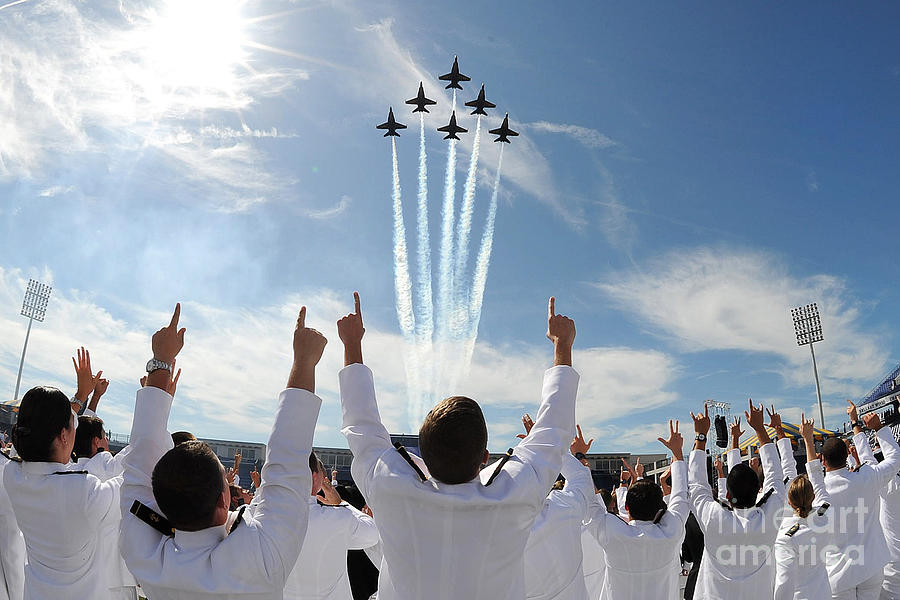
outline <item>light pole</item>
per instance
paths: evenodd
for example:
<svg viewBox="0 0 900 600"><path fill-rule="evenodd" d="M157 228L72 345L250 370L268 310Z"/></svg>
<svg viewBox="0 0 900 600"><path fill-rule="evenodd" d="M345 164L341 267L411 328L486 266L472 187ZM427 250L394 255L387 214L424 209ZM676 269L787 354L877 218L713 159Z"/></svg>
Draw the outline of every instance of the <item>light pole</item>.
<svg viewBox="0 0 900 600"><path fill-rule="evenodd" d="M791 310L798 346L809 345L811 353L821 424L822 429L826 429L819 381L814 350L814 343L824 340L818 308L816 302L792 309Z"/></svg>
<svg viewBox="0 0 900 600"><path fill-rule="evenodd" d="M19 367L16 383L13 401L14 406L17 402L25 356L30 335L32 323L36 320L40 322L44 320L47 305L53 288L30 278L23 302L21 314L29 318L25 341Z"/></svg>

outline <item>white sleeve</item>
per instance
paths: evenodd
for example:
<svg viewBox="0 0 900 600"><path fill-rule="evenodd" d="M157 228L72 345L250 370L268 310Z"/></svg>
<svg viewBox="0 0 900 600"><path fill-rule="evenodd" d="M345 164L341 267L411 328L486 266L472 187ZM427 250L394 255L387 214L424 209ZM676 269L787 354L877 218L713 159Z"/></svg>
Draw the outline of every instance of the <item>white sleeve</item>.
<svg viewBox="0 0 900 600"><path fill-rule="evenodd" d="M618 514L624 518L628 518L629 517L628 513L626 509L626 504L627 494L628 488L621 485L615 488L615 492L617 501L617 506Z"/></svg>
<svg viewBox="0 0 900 600"><path fill-rule="evenodd" d="M774 490L774 495L779 498L783 506L787 499L781 463L776 449L774 444L770 442L760 447L759 452L763 470L764 479L762 492L766 493L770 489Z"/></svg>
<svg viewBox="0 0 900 600"><path fill-rule="evenodd" d="M717 494L717 499L723 502L727 501L727 478L717 478L717 485L718 489Z"/></svg>
<svg viewBox="0 0 900 600"><path fill-rule="evenodd" d="M345 507L351 514L353 518L347 519L347 535L349 542L348 549L364 549L377 545L380 539L375 520L351 506Z"/></svg>
<svg viewBox="0 0 900 600"><path fill-rule="evenodd" d="M691 510L691 507L688 495L688 479L686 463L682 460L676 460L671 465L672 488L668 508L668 512L678 517L683 526Z"/></svg>
<svg viewBox="0 0 900 600"><path fill-rule="evenodd" d="M776 447L779 453L783 473L786 480L784 482L786 486L798 476L797 463L793 453L793 448L791 440L788 436L777 440Z"/></svg>
<svg viewBox="0 0 900 600"><path fill-rule="evenodd" d="M871 466L877 475L880 488L886 487L893 478L900 470L900 447L894 437L890 428L882 426L875 434L878 438L884 458L883 462Z"/></svg>
<svg viewBox="0 0 900 600"><path fill-rule="evenodd" d="M583 521L590 519L590 508L595 496L593 481L590 469L584 465L569 452L566 452L562 460L561 473L565 479L563 492L569 494L576 504Z"/></svg>
<svg viewBox="0 0 900 600"><path fill-rule="evenodd" d="M741 452L739 448L737 449L731 449L726 452L726 462L729 469L730 469L737 465L742 463Z"/></svg>
<svg viewBox="0 0 900 600"><path fill-rule="evenodd" d="M796 585L797 573L797 557L793 547L781 536L785 535L780 531L774 547L776 572L774 600L793 600Z"/></svg>
<svg viewBox="0 0 900 600"><path fill-rule="evenodd" d="M806 471L814 491L814 501L816 505L820 506L826 502L830 502L830 498L825 485L823 468L820 460L814 459L806 463Z"/></svg>
<svg viewBox="0 0 900 600"><path fill-rule="evenodd" d="M713 497L712 490L707 477L707 456L704 450L692 450L689 457L688 472L688 487L691 503L698 521L705 532L706 526L716 510L720 507Z"/></svg>

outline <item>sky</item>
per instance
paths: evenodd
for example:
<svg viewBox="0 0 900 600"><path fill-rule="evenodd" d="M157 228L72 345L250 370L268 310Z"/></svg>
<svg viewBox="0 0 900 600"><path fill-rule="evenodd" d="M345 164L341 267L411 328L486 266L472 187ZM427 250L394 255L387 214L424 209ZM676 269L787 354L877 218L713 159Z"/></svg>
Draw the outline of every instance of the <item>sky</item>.
<svg viewBox="0 0 900 600"><path fill-rule="evenodd" d="M44 383L75 391L71 357L82 344L112 384L98 411L113 432L128 433L135 390L150 352L149 338L180 300L187 344L178 361L184 371L169 423L204 437L265 442L290 365L292 325L301 304L308 306L308 322L330 338L316 381L323 403L314 443L343 448L337 380L343 357L334 322L352 309L352 291L360 290L366 323L365 358L375 372L381 414L392 433L415 431L416 414L408 404L405 342L397 316L394 277L391 142L375 129L392 105L397 119L409 126L395 142L411 266L414 271L420 122L405 103L423 80L427 96L438 101L425 121L430 229L435 264L449 145L434 129L447 123L452 99L439 80L457 54L466 81L458 102L474 99L482 81L495 108L483 122L493 129L506 113L519 136L504 148L492 257L471 366L453 387L435 395L469 394L484 406L492 451L513 445L522 413L537 410L542 372L552 364L552 347L545 338L547 297L577 322L575 365L582 375L576 416L597 451L658 452L668 418L686 421L708 399L729 403L741 415L749 398L778 406L790 421L817 411L809 349L796 345L789 308L817 301L826 338L816 348L827 426L843 423L845 399L859 399L900 362L900 345L893 331L899 299L896 240L900 104L899 6L873 3L862 11L818 4L620 3L454 3L224 0L0 1L0 395L11 401L28 320L18 314L29 277L54 285L46 319L32 328L22 390ZM484 227L500 152L485 134L477 163L470 268ZM474 118L460 109L455 199L459 206L473 148Z"/></svg>

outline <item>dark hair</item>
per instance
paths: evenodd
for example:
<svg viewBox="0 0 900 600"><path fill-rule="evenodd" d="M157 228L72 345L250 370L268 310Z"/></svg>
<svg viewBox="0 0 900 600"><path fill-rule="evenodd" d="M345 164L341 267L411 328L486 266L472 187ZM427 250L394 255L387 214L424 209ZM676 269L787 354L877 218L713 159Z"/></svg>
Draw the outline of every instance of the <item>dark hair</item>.
<svg viewBox="0 0 900 600"><path fill-rule="evenodd" d="M172 439L175 446L187 441L196 441L197 438L192 433L185 431L179 431L171 434Z"/></svg>
<svg viewBox="0 0 900 600"><path fill-rule="evenodd" d="M72 418L72 411L69 398L57 388L37 386L25 393L19 407L17 423L13 426L11 438L16 451L24 461L43 462L51 462L52 444L62 430L71 426Z"/></svg>
<svg viewBox="0 0 900 600"><path fill-rule="evenodd" d="M761 486L757 473L748 465L742 462L730 468L727 478L726 486L727 490L730 495L733 506L737 508L749 508L754 505Z"/></svg>
<svg viewBox="0 0 900 600"><path fill-rule="evenodd" d="M626 497L626 507L631 518L635 520L648 521L654 520L658 512L666 507L663 498L662 488L652 480L642 479L633 484L628 490Z"/></svg>
<svg viewBox="0 0 900 600"><path fill-rule="evenodd" d="M85 416L80 416L78 420L79 424L76 432L73 452L76 458L93 458L92 443L93 439L103 437L104 429L104 422L99 417Z"/></svg>
<svg viewBox="0 0 900 600"><path fill-rule="evenodd" d="M308 462L310 470L313 474L320 472L320 468L321 462L315 452L311 450Z"/></svg>
<svg viewBox="0 0 900 600"><path fill-rule="evenodd" d="M225 485L222 466L216 455L204 441L189 441L181 443L165 453L155 466L152 475L152 489L159 508L175 528L185 531L196 531L212 526L216 507Z"/></svg>
<svg viewBox="0 0 900 600"><path fill-rule="evenodd" d="M826 466L833 468L840 468L846 466L848 453L847 447L843 440L837 437L833 437L826 440L822 449L822 456Z"/></svg>
<svg viewBox="0 0 900 600"><path fill-rule="evenodd" d="M342 499L358 510L361 510L366 505L366 501L357 487L353 485L347 486L338 485L336 490Z"/></svg>
<svg viewBox="0 0 900 600"><path fill-rule="evenodd" d="M454 396L443 400L428 413L419 431L419 446L422 457L432 476L439 481L446 484L459 484L468 482L475 478L483 461L487 445L487 428L481 408L475 400L461 396Z"/></svg>

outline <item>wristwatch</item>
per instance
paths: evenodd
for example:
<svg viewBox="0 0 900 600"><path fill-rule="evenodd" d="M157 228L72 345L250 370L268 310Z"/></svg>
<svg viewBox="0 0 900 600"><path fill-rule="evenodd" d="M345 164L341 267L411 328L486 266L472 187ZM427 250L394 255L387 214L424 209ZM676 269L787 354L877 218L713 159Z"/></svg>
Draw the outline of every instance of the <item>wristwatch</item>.
<svg viewBox="0 0 900 600"><path fill-rule="evenodd" d="M704 442L708 440L706 434L702 433L698 433L696 436L695 440L700 442Z"/></svg>
<svg viewBox="0 0 900 600"><path fill-rule="evenodd" d="M579 460L584 460L586 457L587 456L583 453L579 451L574 454L574 457Z"/></svg>
<svg viewBox="0 0 900 600"><path fill-rule="evenodd" d="M148 362L146 366L146 371L148 374L154 371L162 369L167 370L171 374L172 370L170 365L167 363L155 358L151 358Z"/></svg>
<svg viewBox="0 0 900 600"><path fill-rule="evenodd" d="M853 427L858 427L861 429L865 429L865 426L862 420L856 420L850 425Z"/></svg>

